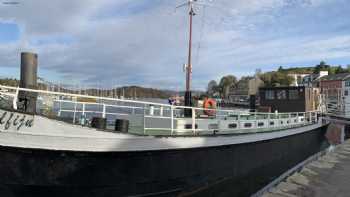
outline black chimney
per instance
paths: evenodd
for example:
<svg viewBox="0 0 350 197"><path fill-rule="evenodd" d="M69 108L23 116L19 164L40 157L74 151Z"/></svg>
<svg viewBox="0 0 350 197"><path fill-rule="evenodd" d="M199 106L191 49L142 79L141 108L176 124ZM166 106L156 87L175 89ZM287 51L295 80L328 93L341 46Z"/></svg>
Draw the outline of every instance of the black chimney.
<svg viewBox="0 0 350 197"><path fill-rule="evenodd" d="M37 54L25 52L24 52L22 53L21 54L21 65L20 84L20 88L35 89L37 89L37 74L38 58ZM19 102L18 109L27 113L35 114L36 110L37 93L23 91L19 91L18 102Z"/></svg>

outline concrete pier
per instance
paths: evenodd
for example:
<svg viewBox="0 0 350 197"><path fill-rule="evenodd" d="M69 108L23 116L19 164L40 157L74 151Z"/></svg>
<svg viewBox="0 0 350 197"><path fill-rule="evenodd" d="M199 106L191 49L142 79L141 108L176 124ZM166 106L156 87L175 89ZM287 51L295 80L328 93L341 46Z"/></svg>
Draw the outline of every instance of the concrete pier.
<svg viewBox="0 0 350 197"><path fill-rule="evenodd" d="M293 174L276 186L270 189L261 196L266 197L331 197L345 197L350 196L350 140L346 140L343 144L339 145L325 155L303 167L300 171Z"/></svg>

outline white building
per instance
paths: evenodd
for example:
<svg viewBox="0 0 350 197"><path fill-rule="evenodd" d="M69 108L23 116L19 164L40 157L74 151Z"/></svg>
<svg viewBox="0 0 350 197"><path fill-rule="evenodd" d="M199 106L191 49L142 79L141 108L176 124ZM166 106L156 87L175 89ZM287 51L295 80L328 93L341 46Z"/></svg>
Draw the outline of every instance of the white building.
<svg viewBox="0 0 350 197"><path fill-rule="evenodd" d="M303 78L304 78L310 75L311 74L288 74L288 76L292 77L294 79L292 83L291 82L290 86L303 86Z"/></svg>
<svg viewBox="0 0 350 197"><path fill-rule="evenodd" d="M315 74L314 73L310 74L302 73L304 74L287 74L294 79L291 85L292 86L300 86L313 87L317 87L317 84L315 84L321 77L326 76L328 75L328 71L320 71L319 73Z"/></svg>

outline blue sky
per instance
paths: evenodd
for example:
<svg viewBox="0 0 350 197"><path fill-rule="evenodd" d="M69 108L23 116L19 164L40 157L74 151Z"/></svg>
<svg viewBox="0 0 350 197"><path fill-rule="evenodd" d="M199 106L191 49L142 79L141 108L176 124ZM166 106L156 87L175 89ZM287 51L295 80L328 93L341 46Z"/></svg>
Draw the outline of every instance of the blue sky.
<svg viewBox="0 0 350 197"><path fill-rule="evenodd" d="M19 39L20 35L20 31L18 25L13 23L0 23L0 43L6 43L13 42Z"/></svg>
<svg viewBox="0 0 350 197"><path fill-rule="evenodd" d="M175 10L176 5L182 4L184 0L98 0L53 0L49 2L44 0L19 0L20 4L12 6L0 5L0 76L17 77L18 73L20 51L27 51L39 53L39 74L48 80L84 86L99 86L136 85L179 90L184 89L184 74L181 66L186 62L188 30L188 17L186 8ZM350 2L346 0L212 0L209 7L196 7L197 14L194 19L193 68L193 88L198 89L205 89L208 81L212 79L219 80L222 75L232 74L239 77L252 74L257 68L267 71L280 67L301 66L314 66L322 60L334 65L346 65L350 63Z"/></svg>

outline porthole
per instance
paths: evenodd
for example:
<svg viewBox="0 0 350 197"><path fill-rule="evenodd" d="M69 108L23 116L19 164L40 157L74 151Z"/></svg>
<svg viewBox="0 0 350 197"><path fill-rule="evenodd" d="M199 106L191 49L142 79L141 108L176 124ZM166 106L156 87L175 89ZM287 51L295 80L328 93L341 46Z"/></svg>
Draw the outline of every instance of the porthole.
<svg viewBox="0 0 350 197"><path fill-rule="evenodd" d="M270 126L272 126L276 123L273 121L272 121L270 122Z"/></svg>
<svg viewBox="0 0 350 197"><path fill-rule="evenodd" d="M233 124L229 124L228 127L229 129L233 129L237 128L238 125L235 123L231 123Z"/></svg>
<svg viewBox="0 0 350 197"><path fill-rule="evenodd" d="M245 128L249 128L252 127L252 123L245 123L244 126Z"/></svg>
<svg viewBox="0 0 350 197"><path fill-rule="evenodd" d="M283 125L285 123L282 121L280 121L280 124Z"/></svg>
<svg viewBox="0 0 350 197"><path fill-rule="evenodd" d="M258 125L258 127L263 127L264 126L264 122L259 122Z"/></svg>

